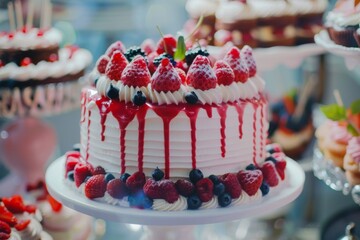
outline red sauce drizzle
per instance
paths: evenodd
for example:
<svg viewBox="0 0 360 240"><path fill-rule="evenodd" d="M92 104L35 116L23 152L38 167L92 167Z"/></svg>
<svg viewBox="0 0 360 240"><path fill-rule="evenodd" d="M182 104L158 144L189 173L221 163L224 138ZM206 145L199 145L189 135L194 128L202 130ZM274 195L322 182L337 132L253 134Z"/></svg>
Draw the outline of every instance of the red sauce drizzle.
<svg viewBox="0 0 360 240"><path fill-rule="evenodd" d="M242 139L243 135L243 121L244 105L241 103L243 102L234 102L236 103L231 104L235 107L238 114L239 128L239 138Z"/></svg>
<svg viewBox="0 0 360 240"><path fill-rule="evenodd" d="M196 122L199 110L200 110L200 108L193 106L189 105L185 107L185 112L188 117L190 121L191 133L191 142L192 160L192 168L195 169L196 169Z"/></svg>
<svg viewBox="0 0 360 240"><path fill-rule="evenodd" d="M84 123L85 121L86 106L87 102L86 92L82 92L81 95L81 111L82 109L81 115L81 119L80 123Z"/></svg>
<svg viewBox="0 0 360 240"><path fill-rule="evenodd" d="M226 121L227 105L221 105L217 107L217 110L219 114L220 118L220 122L221 128L220 127L221 141L221 156L224 158L226 154L226 136L225 132L226 128Z"/></svg>
<svg viewBox="0 0 360 240"><path fill-rule="evenodd" d="M90 141L89 143L90 139L90 126L91 122L90 118L91 116L91 112L89 109L88 116L88 124L87 128L88 126L87 136L87 140L86 155L86 159L85 157L86 161L87 161L89 157L89 149Z"/></svg>
<svg viewBox="0 0 360 240"><path fill-rule="evenodd" d="M255 166L257 166L256 157L256 130L257 132L256 125L257 118L256 114L258 106L258 104L255 99L254 101L253 99L252 104L254 109L253 118L253 164L254 162Z"/></svg>
<svg viewBox="0 0 360 240"><path fill-rule="evenodd" d="M260 108L261 106L260 111L261 115L260 124L260 144L261 142L260 147L260 158L264 158L263 153L264 138L263 133L264 125L263 121L264 117L264 102L262 101L260 101Z"/></svg>
<svg viewBox="0 0 360 240"><path fill-rule="evenodd" d="M105 128L105 124L107 117L108 112L109 114L110 108L111 107L109 107L111 103L110 101L107 101L102 98L96 101L96 103L98 107L100 115L101 133L101 141L104 141L105 139L105 134L104 136Z"/></svg>
<svg viewBox="0 0 360 240"><path fill-rule="evenodd" d="M143 162L144 144L145 126L145 118L147 111L148 108L145 104L142 108L141 106L138 113L137 112L137 117L139 125L138 130L138 171L142 172L143 170Z"/></svg>

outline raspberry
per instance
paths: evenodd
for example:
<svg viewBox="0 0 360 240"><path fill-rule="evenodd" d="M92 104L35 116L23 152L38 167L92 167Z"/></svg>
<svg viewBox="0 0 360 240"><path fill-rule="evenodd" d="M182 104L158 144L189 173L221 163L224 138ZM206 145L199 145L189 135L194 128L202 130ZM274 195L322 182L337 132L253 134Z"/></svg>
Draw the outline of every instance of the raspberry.
<svg viewBox="0 0 360 240"><path fill-rule="evenodd" d="M211 200L213 196L213 191L214 185L212 181L208 178L203 178L196 183L196 190L197 194L202 202L207 202Z"/></svg>
<svg viewBox="0 0 360 240"><path fill-rule="evenodd" d="M145 58L146 60L146 55L144 51L139 47L135 46L128 48L127 50L124 54L127 60L130 62L135 58L135 56L139 55Z"/></svg>
<svg viewBox="0 0 360 240"><path fill-rule="evenodd" d="M210 55L209 54L207 50L199 47L194 47L196 48L192 48L186 51L185 55L185 59L187 64L187 66L191 66L191 65L195 59L198 55L201 55L206 57Z"/></svg>
<svg viewBox="0 0 360 240"><path fill-rule="evenodd" d="M91 177L86 181L85 186L85 195L90 199L99 198L104 196L107 186L104 175L96 175Z"/></svg>
<svg viewBox="0 0 360 240"><path fill-rule="evenodd" d="M112 80L116 80L119 81L123 72L126 67L128 63L124 55L119 51L114 51L114 52L107 66L105 73L108 78Z"/></svg>
<svg viewBox="0 0 360 240"><path fill-rule="evenodd" d="M100 166L98 166L93 170L92 175L105 174L106 174L106 172L104 168Z"/></svg>
<svg viewBox="0 0 360 240"><path fill-rule="evenodd" d="M261 185L263 180L263 176L261 171L259 170L242 170L237 173L237 177L239 182L240 182L242 189L250 196L252 196L256 194L259 189Z"/></svg>
<svg viewBox="0 0 360 240"><path fill-rule="evenodd" d="M276 169L281 179L284 180L285 178L285 170L287 162L284 160L278 160L275 164Z"/></svg>
<svg viewBox="0 0 360 240"><path fill-rule="evenodd" d="M180 179L175 182L175 186L177 190L179 193L180 194L186 197L188 197L194 193L195 187L190 181L182 179Z"/></svg>
<svg viewBox="0 0 360 240"><path fill-rule="evenodd" d="M232 47L226 55L225 54L224 61L227 62L232 69L235 75L235 82L242 82L242 83L246 82L249 76L249 70L246 64L240 57L240 50L236 47Z"/></svg>
<svg viewBox="0 0 360 240"><path fill-rule="evenodd" d="M227 86L234 82L235 78L234 72L233 71L230 66L226 62L222 60L217 60L219 61L216 61L213 69L217 78L217 82L220 86L221 84Z"/></svg>
<svg viewBox="0 0 360 240"><path fill-rule="evenodd" d="M68 172L73 171L76 165L78 164L79 160L79 159L75 157L70 156L66 158L65 169L65 177L67 176Z"/></svg>
<svg viewBox="0 0 360 240"><path fill-rule="evenodd" d="M185 85L186 83L186 72L185 74L184 70L181 69L177 67L175 69L177 72L181 80L181 83Z"/></svg>
<svg viewBox="0 0 360 240"><path fill-rule="evenodd" d="M277 171L274 163L270 161L265 161L263 165L260 170L262 171L264 179L270 187L273 187L278 185L279 181L279 179L277 175Z"/></svg>
<svg viewBox="0 0 360 240"><path fill-rule="evenodd" d="M165 52L173 56L176 48L177 42L177 41L172 35L168 34L166 34L158 41L156 51L159 54L161 54Z"/></svg>
<svg viewBox="0 0 360 240"><path fill-rule="evenodd" d="M181 80L177 72L172 65L171 63L170 65L170 60L166 58L164 58L153 75L151 79L151 83L152 89L153 89L159 92L163 91L164 92L168 92L168 91L172 92L176 91L180 89L181 81Z"/></svg>
<svg viewBox="0 0 360 240"><path fill-rule="evenodd" d="M151 76L148 68L144 58L143 57L138 55L134 59L131 63L127 65L122 74L121 80L123 81L124 85L136 87L140 87L147 86L150 81Z"/></svg>
<svg viewBox="0 0 360 240"><path fill-rule="evenodd" d="M18 231L22 231L23 230L30 224L31 220L29 219L25 220L22 220L15 225L15 229Z"/></svg>
<svg viewBox="0 0 360 240"><path fill-rule="evenodd" d="M76 185L78 187L83 183L86 178L86 177L91 176L91 168L87 167L89 166L81 163L79 163L75 166L74 171L75 186Z"/></svg>
<svg viewBox="0 0 360 240"><path fill-rule="evenodd" d="M249 77L254 77L257 71L256 63L253 56L253 51L251 47L247 45L245 45L241 50L241 56L245 62L249 70Z"/></svg>
<svg viewBox="0 0 360 240"><path fill-rule="evenodd" d="M145 176L146 175L142 172L136 172L129 176L126 181L126 185L130 190L131 192L135 192L142 189L146 181Z"/></svg>
<svg viewBox="0 0 360 240"><path fill-rule="evenodd" d="M154 51L155 51L155 42L151 39L146 39L142 42L141 47L146 54L148 55Z"/></svg>
<svg viewBox="0 0 360 240"><path fill-rule="evenodd" d="M5 208L5 206L0 205L0 221L2 221L6 223L11 227L15 226L17 222L17 220L15 216Z"/></svg>
<svg viewBox="0 0 360 240"><path fill-rule="evenodd" d="M238 198L240 197L242 190L240 183L238 181L236 174L230 173L226 173L228 174L225 174L220 177L220 181L225 185L225 189L226 191L233 199Z"/></svg>
<svg viewBox="0 0 360 240"><path fill-rule="evenodd" d="M110 60L110 58L106 55L102 55L98 60L96 63L96 66L99 73L104 74L106 70L108 64Z"/></svg>
<svg viewBox="0 0 360 240"><path fill-rule="evenodd" d="M208 90L216 87L217 81L215 74L211 67L210 62L208 58L200 55L198 55L195 59L192 65L191 65L187 74L187 82L196 89L204 90Z"/></svg>
<svg viewBox="0 0 360 240"><path fill-rule="evenodd" d="M50 195L47 195L46 198L49 203L51 207L54 212L60 212L60 211L62 208L62 204L55 199Z"/></svg>
<svg viewBox="0 0 360 240"><path fill-rule="evenodd" d="M8 210L9 211L15 214L19 214L24 212L25 210L25 205L24 205L22 197L19 195L15 195L15 196L8 198L2 198L2 202L3 202L5 206Z"/></svg>
<svg viewBox="0 0 360 240"><path fill-rule="evenodd" d="M114 179L110 181L109 181L107 185L107 189L106 190L110 196L117 199L121 199L129 194L128 188L127 188L125 183L119 179Z"/></svg>
<svg viewBox="0 0 360 240"><path fill-rule="evenodd" d="M170 180L166 180L154 181L156 180L149 178L146 182L143 188L145 194L152 199L163 199L170 203L173 203L178 200L179 196L179 195L175 187L175 184Z"/></svg>
<svg viewBox="0 0 360 240"><path fill-rule="evenodd" d="M117 51L121 51L123 54L126 50L125 47L121 41L117 41L113 43L107 48L109 49L107 49L105 54L111 58L114 52Z"/></svg>
<svg viewBox="0 0 360 240"><path fill-rule="evenodd" d="M11 233L11 229L9 225L5 222L4 221L0 221L0 233L10 234ZM2 239L1 236L0 239Z"/></svg>

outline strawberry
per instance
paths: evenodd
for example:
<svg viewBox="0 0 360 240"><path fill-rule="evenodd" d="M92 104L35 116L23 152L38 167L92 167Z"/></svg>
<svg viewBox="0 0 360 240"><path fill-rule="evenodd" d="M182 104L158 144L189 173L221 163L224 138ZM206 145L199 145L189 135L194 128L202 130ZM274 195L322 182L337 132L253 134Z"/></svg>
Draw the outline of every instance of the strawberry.
<svg viewBox="0 0 360 240"><path fill-rule="evenodd" d="M89 178L85 184L85 195L90 199L98 198L103 197L106 191L107 185L106 181L105 180L105 176L100 174L101 175L96 175Z"/></svg>
<svg viewBox="0 0 360 240"><path fill-rule="evenodd" d="M75 185L78 187L85 181L86 177L91 176L91 168L87 167L89 166L82 163L79 163L75 166L74 171L74 175Z"/></svg>
<svg viewBox="0 0 360 240"><path fill-rule="evenodd" d="M65 169L65 177L67 177L68 172L73 171L76 165L78 164L79 160L79 159L75 157L70 156L66 158Z"/></svg>
<svg viewBox="0 0 360 240"><path fill-rule="evenodd" d="M15 225L15 229L18 231L22 231L22 230L26 229L26 227L30 224L31 220L29 219L25 220L22 220Z"/></svg>
<svg viewBox="0 0 360 240"><path fill-rule="evenodd" d="M109 56L105 55L102 55L98 60L96 63L96 66L99 73L104 74L106 70L108 64L110 60Z"/></svg>
<svg viewBox="0 0 360 240"><path fill-rule="evenodd" d="M155 51L155 42L151 39L146 39L142 42L141 47L143 49L146 54L147 55L148 55L154 51Z"/></svg>
<svg viewBox="0 0 360 240"><path fill-rule="evenodd" d="M93 170L92 175L105 174L106 174L106 172L104 168L100 166L98 166Z"/></svg>
<svg viewBox="0 0 360 240"><path fill-rule="evenodd" d="M266 160L260 169L262 171L264 179L268 184L271 187L277 186L279 182L279 179L277 175L277 171L275 165L272 161L267 161Z"/></svg>
<svg viewBox="0 0 360 240"><path fill-rule="evenodd" d="M249 76L249 70L246 64L240 57L240 50L236 47L232 47L225 56L224 59L224 61L228 63L233 70L235 75L235 82L242 82L242 83L246 82Z"/></svg>
<svg viewBox="0 0 360 240"><path fill-rule="evenodd" d="M196 89L204 90L208 90L216 87L217 81L215 74L211 67L209 59L207 57L200 55L198 55L190 67L188 72L187 75L187 82Z"/></svg>
<svg viewBox="0 0 360 240"><path fill-rule="evenodd" d="M188 197L194 193L195 187L190 181L182 179L180 179L175 182L175 186L179 194L184 195L182 196Z"/></svg>
<svg viewBox="0 0 360 240"><path fill-rule="evenodd" d="M163 36L164 37L160 39L157 44L156 51L159 54L161 54L165 52L173 56L176 48L177 42L177 40L171 34L167 34Z"/></svg>
<svg viewBox="0 0 360 240"><path fill-rule="evenodd" d="M127 60L121 51L115 50L111 58L109 63L107 65L105 73L108 78L112 80L116 80L119 81L121 77L122 73L126 67L128 63Z"/></svg>
<svg viewBox="0 0 360 240"><path fill-rule="evenodd" d="M174 68L170 62L169 58L164 58L153 75L151 79L151 83L152 89L153 89L159 92L163 91L164 92L168 92L168 91L172 92L176 91L180 89L181 81L181 80L177 72Z"/></svg>
<svg viewBox="0 0 360 240"><path fill-rule="evenodd" d="M203 178L196 183L196 190L197 194L202 202L207 202L211 200L213 196L213 191L214 185L212 181L208 178Z"/></svg>
<svg viewBox="0 0 360 240"><path fill-rule="evenodd" d="M0 240L3 240L10 239L10 234L0 232Z"/></svg>
<svg viewBox="0 0 360 240"><path fill-rule="evenodd" d="M243 190L250 196L251 196L255 195L260 188L261 185L263 180L263 175L261 171L259 170L242 170L237 173L238 182L239 181L241 185Z"/></svg>
<svg viewBox="0 0 360 240"><path fill-rule="evenodd" d="M125 183L119 179L113 179L108 182L106 190L110 196L117 199L121 199L129 194Z"/></svg>
<svg viewBox="0 0 360 240"><path fill-rule="evenodd" d="M11 233L11 229L9 225L5 222L4 221L0 221L0 233L10 234ZM1 236L0 239L2 239Z"/></svg>
<svg viewBox="0 0 360 240"><path fill-rule="evenodd" d="M131 176L127 178L126 182L126 186L130 189L131 192L137 192L137 191L142 189L146 181L145 176L146 175L142 172L136 172L131 175Z"/></svg>
<svg viewBox="0 0 360 240"><path fill-rule="evenodd" d="M275 164L276 169L282 181L283 180L285 179L285 171L286 165L287 163L285 159L281 160L277 160L277 162Z"/></svg>
<svg viewBox="0 0 360 240"><path fill-rule="evenodd" d="M35 205L32 205L30 204L25 206L25 211L31 214L36 212L37 208Z"/></svg>
<svg viewBox="0 0 360 240"><path fill-rule="evenodd" d="M176 63L176 68L178 68L184 71L185 73L188 69L188 66L185 61L179 61L177 62Z"/></svg>
<svg viewBox="0 0 360 240"><path fill-rule="evenodd" d="M186 84L186 75L185 71L177 67L175 69L177 72L181 80L181 84Z"/></svg>
<svg viewBox="0 0 360 240"><path fill-rule="evenodd" d="M69 151L65 154L67 159L69 157L74 157L78 159L81 157L79 156L81 156L79 151Z"/></svg>
<svg viewBox="0 0 360 240"><path fill-rule="evenodd" d="M230 66L226 62L222 60L217 60L219 61L216 61L213 69L217 78L217 82L219 85L223 85L227 86L234 82L235 78L235 77L234 73Z"/></svg>
<svg viewBox="0 0 360 240"><path fill-rule="evenodd" d="M18 195L14 195L13 197L7 198L2 198L2 201L7 209L9 211L15 214L23 213L25 210L25 205L24 205L22 197Z"/></svg>
<svg viewBox="0 0 360 240"><path fill-rule="evenodd" d="M107 49L105 54L110 58L111 58L114 52L117 51L117 50L123 52L121 53L125 53L126 50L125 47L121 41L117 41L113 43L107 48L109 49Z"/></svg>
<svg viewBox="0 0 360 240"><path fill-rule="evenodd" d="M225 186L225 191L230 194L230 195L233 199L238 198L240 197L242 190L241 186L237 178L236 174L232 173L228 173L219 177L220 182L222 182Z"/></svg>
<svg viewBox="0 0 360 240"><path fill-rule="evenodd" d="M51 207L54 212L60 212L62 208L62 204L55 199L50 195L48 194L46 198L49 203Z"/></svg>
<svg viewBox="0 0 360 240"><path fill-rule="evenodd" d="M0 221L6 222L8 225L12 227L16 225L17 221L16 217L10 212L5 208L5 206L0 205Z"/></svg>
<svg viewBox="0 0 360 240"><path fill-rule="evenodd" d="M138 55L137 55L130 64L127 65L122 74L121 80L122 80L124 85L136 87L140 87L147 86L150 81L151 76L145 60L142 56Z"/></svg>
<svg viewBox="0 0 360 240"><path fill-rule="evenodd" d="M245 62L249 70L249 77L254 77L257 71L256 63L253 56L253 51L251 47L247 45L245 45L241 50L241 56Z"/></svg>
<svg viewBox="0 0 360 240"><path fill-rule="evenodd" d="M154 63L154 59L160 55L156 52L154 52L150 53L147 57L148 61L149 65L148 63L148 68L151 74L152 74L156 71L157 67Z"/></svg>
<svg viewBox="0 0 360 240"><path fill-rule="evenodd" d="M179 196L174 183L170 180L165 179L158 181L155 180L151 178L149 178L146 182L143 188L144 192L149 198L154 199L163 199L170 203L173 203L178 200Z"/></svg>

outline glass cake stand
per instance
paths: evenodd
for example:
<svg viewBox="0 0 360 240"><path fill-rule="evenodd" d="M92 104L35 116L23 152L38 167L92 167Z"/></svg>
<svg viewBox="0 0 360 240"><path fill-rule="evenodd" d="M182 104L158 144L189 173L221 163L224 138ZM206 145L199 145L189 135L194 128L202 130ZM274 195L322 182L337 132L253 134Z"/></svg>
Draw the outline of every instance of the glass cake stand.
<svg viewBox="0 0 360 240"><path fill-rule="evenodd" d="M349 70L353 70L357 67L360 66L360 48L352 48L339 45L335 43L330 39L327 31L326 30L322 30L321 32L317 34L314 38L316 43L317 44L325 49L329 52L339 56L342 56L344 58L346 65Z"/></svg>
<svg viewBox="0 0 360 240"><path fill-rule="evenodd" d="M331 161L327 160L318 147L314 147L313 170L314 174L317 178L321 180L332 189L336 191L341 191L345 195L351 195L355 203L360 204L360 185L352 185L347 181L344 170L334 165L333 165Z"/></svg>
<svg viewBox="0 0 360 240"><path fill-rule="evenodd" d="M101 202L88 199L67 185L64 180L64 174L65 158L64 156L54 161L48 168L45 177L49 193L55 198L67 206L76 210L95 217L117 222L124 223L138 224L147 226L146 236L142 239L182 239L193 239L194 226L204 224L227 222L238 219L259 217L272 212L288 204L297 198L302 191L305 178L304 172L297 162L290 159L287 160L288 165L286 170L287 182L282 186L280 191L270 192L268 196L263 197L260 202L249 204L224 208L190 211L190 210L175 212L163 212L148 210L144 210L114 206Z"/></svg>

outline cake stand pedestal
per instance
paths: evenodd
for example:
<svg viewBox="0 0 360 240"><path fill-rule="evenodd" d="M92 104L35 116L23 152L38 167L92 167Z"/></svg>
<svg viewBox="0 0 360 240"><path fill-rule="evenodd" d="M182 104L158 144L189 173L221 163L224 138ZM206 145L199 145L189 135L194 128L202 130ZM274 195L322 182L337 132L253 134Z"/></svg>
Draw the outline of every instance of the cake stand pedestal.
<svg viewBox="0 0 360 240"><path fill-rule="evenodd" d="M146 225L146 229L144 239L183 239L186 233L185 239L192 239L194 225L227 222L239 219L259 217L272 212L288 204L297 198L302 191L305 178L304 170L294 161L289 158L286 172L287 180L278 191L270 191L270 193L259 201L252 203L224 208L209 209L192 211L188 210L176 212L163 212L148 210L144 210L114 206L98 201L90 200L66 184L64 178L64 173L65 157L63 156L52 163L46 171L46 181L49 193L55 198L66 206L89 215L107 220L123 223L128 223Z"/></svg>

